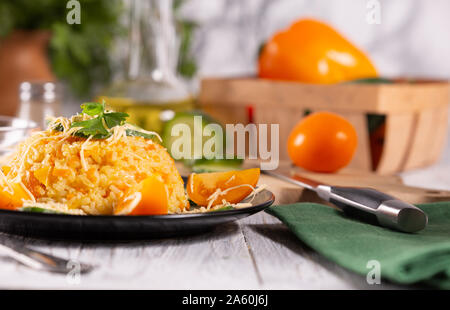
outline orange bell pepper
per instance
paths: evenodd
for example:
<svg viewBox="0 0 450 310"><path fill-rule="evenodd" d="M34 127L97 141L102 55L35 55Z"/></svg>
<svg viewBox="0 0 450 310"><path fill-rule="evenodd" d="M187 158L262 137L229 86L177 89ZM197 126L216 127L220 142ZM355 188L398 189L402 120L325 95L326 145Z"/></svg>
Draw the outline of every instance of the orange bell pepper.
<svg viewBox="0 0 450 310"><path fill-rule="evenodd" d="M297 81L307 83L328 84L364 78L370 78L377 77L377 72L374 66L366 55L331 27L324 23L313 19L303 19L295 23L288 29L277 33L265 44L259 57L259 78Z"/></svg>

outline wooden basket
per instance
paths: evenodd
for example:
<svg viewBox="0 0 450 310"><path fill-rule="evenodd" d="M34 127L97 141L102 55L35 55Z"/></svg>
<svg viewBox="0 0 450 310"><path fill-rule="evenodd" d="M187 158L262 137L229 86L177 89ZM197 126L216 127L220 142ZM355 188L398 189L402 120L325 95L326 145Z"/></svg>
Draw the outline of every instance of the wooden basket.
<svg viewBox="0 0 450 310"><path fill-rule="evenodd" d="M199 102L201 108L223 123L243 123L270 124L275 123L280 125L280 159L288 159L286 144L291 128L305 115L305 111L330 111L340 114L353 124L358 134L358 148L349 167L369 171L373 170L378 173L387 174L425 166L434 163L439 157L446 141L450 92L449 82L435 82L400 83L390 84L352 84L316 85L249 78L241 79L206 79L202 80ZM381 157L376 167L372 167L372 163L367 118L367 114L385 115L386 129Z"/></svg>

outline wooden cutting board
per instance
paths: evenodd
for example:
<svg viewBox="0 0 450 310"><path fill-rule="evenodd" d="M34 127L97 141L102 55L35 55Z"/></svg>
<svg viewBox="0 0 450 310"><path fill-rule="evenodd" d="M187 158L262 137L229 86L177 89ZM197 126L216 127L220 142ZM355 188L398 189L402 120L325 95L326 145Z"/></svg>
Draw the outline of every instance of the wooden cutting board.
<svg viewBox="0 0 450 310"><path fill-rule="evenodd" d="M413 204L440 201L450 201L450 191L435 190L408 186L404 185L400 177L395 175L385 176L348 170L344 170L337 174L326 174L307 172L286 164L281 166L280 171L289 171L301 174L302 176L331 185L344 186L371 187ZM266 184L268 189L274 193L276 197L275 204L285 204L297 202L311 202L326 203L313 192L273 177L262 174L260 180L259 184Z"/></svg>

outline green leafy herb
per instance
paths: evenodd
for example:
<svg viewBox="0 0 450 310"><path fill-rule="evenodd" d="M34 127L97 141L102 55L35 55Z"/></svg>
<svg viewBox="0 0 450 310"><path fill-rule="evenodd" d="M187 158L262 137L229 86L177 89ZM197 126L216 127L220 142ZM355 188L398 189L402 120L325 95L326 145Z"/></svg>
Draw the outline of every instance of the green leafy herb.
<svg viewBox="0 0 450 310"><path fill-rule="evenodd" d="M197 204L193 201L190 199L188 199L188 201L190 205L190 207L198 207L198 204Z"/></svg>
<svg viewBox="0 0 450 310"><path fill-rule="evenodd" d="M103 114L103 117L108 128L111 128L117 126L123 125L125 122L127 117L129 117L130 116L126 113L122 112L109 112Z"/></svg>
<svg viewBox="0 0 450 310"><path fill-rule="evenodd" d="M56 0L43 0L39 1L27 0L16 0L12 1L0 0L0 35L2 39L15 30L41 30L48 31L51 35L48 51L53 71L58 78L68 82L71 89L76 95L83 97L92 94L93 85L109 84L114 69L121 68L114 65L112 49L116 38L124 38L128 34L126 27L121 22L130 1L116 0L82 0L80 8L81 24L67 24L66 17L70 11L67 6L68 1ZM195 58L192 54L192 46L196 25L189 21L180 13L185 0L174 0L173 7L177 29L180 37L178 71L182 75L187 78L193 77L197 69Z"/></svg>
<svg viewBox="0 0 450 310"><path fill-rule="evenodd" d="M111 136L112 133L108 130L114 127L124 125L129 114L121 112L107 112L105 109L105 103L88 102L81 105L82 113L91 116L91 119L79 121L75 121L71 124L71 128L80 128L72 135L79 137L88 138L91 136L95 139L105 139ZM142 137L146 139L153 139L158 136L156 135L148 133L138 127L133 126L134 129L126 129L125 131L127 136L131 136ZM57 131L64 131L62 124L57 124L53 129Z"/></svg>
<svg viewBox="0 0 450 310"><path fill-rule="evenodd" d="M103 113L104 111L104 105L96 102L87 102L81 105L82 111L85 114L92 116L98 115Z"/></svg>
<svg viewBox="0 0 450 310"><path fill-rule="evenodd" d="M191 52L191 47L193 39L193 35L194 31L197 26L195 23L189 21L177 20L180 31L180 43L179 58L177 70L183 77L188 78L192 78L197 71L197 65L194 57Z"/></svg>
<svg viewBox="0 0 450 310"><path fill-rule="evenodd" d="M226 211L230 210L234 210L235 209L231 206L224 206L222 207L211 211L211 212Z"/></svg>
<svg viewBox="0 0 450 310"><path fill-rule="evenodd" d="M64 128L62 124L61 123L57 123L59 124L55 124L57 125L53 127L53 130L63 132L64 130Z"/></svg>
<svg viewBox="0 0 450 310"><path fill-rule="evenodd" d="M136 130L131 129L127 129L126 132L127 136L135 136L142 137L146 139L152 139L156 137L156 135L150 134Z"/></svg>
<svg viewBox="0 0 450 310"><path fill-rule="evenodd" d="M80 8L81 24L70 24L66 22L66 17L71 10L68 6L69 1L55 0L43 0L39 1L27 0L16 0L12 1L0 0L0 38L4 38L15 30L25 30L31 34L32 30L42 30L51 35L48 48L49 56L53 71L58 78L67 82L74 93L83 97L91 94L94 85L107 84L112 76L113 62L111 50L117 37L126 37L126 32L120 21L125 8L124 1L118 0L86 0L80 1ZM35 39L27 39L31 41Z"/></svg>
<svg viewBox="0 0 450 310"><path fill-rule="evenodd" d="M87 138L91 136L96 139L103 139L107 138L112 134L107 130L117 126L119 126L124 124L128 115L128 114L121 112L106 112L104 103L100 104L100 103L89 102L81 105L82 112L90 116L97 116L93 118L88 120L74 122L71 124L71 128L77 127L81 127L74 135Z"/></svg>
<svg viewBox="0 0 450 310"><path fill-rule="evenodd" d="M72 123L71 127L81 127L74 135L87 138L92 135L95 139L103 139L108 137L111 135L107 129L103 126L102 119L101 117L97 117L89 120L81 121Z"/></svg>
<svg viewBox="0 0 450 310"><path fill-rule="evenodd" d="M27 212L39 213L54 214L62 214L64 213L53 210L39 207L31 206L26 206L28 207L23 207L19 209L20 211Z"/></svg>
<svg viewBox="0 0 450 310"><path fill-rule="evenodd" d="M180 12L185 0L175 0L173 3L173 7L176 25L178 32L180 41L179 48L179 58L178 62L177 71L184 77L189 79L193 77L197 71L197 66L195 58L192 54L192 44L195 30L198 26L197 24L189 20L185 20Z"/></svg>

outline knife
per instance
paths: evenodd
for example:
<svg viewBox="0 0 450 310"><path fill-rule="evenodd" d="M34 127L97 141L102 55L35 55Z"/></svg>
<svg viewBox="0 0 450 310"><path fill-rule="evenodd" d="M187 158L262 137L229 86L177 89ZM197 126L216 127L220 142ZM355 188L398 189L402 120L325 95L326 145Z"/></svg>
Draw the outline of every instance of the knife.
<svg viewBox="0 0 450 310"><path fill-rule="evenodd" d="M316 192L319 197L333 204L348 215L355 217L370 223L409 233L416 232L424 229L428 222L427 215L421 210L413 205L371 188L349 187L332 186L314 181L296 174L292 175L287 175L265 170L260 170L263 173Z"/></svg>

